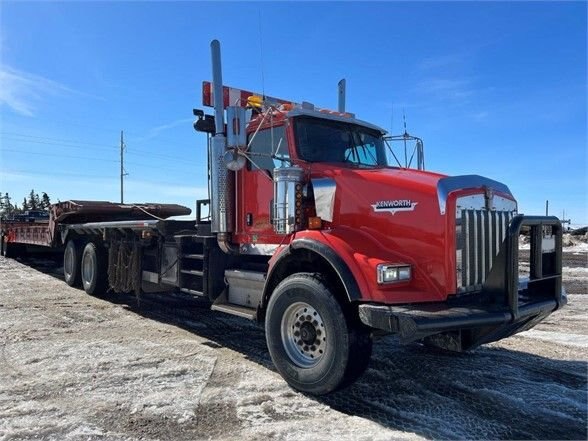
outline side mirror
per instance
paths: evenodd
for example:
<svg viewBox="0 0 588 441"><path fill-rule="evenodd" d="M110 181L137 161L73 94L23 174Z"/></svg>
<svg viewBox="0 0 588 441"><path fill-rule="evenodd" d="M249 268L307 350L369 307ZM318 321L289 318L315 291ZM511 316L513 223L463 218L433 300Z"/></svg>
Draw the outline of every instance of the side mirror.
<svg viewBox="0 0 588 441"><path fill-rule="evenodd" d="M234 106L229 106L226 108L227 120L227 148L245 148L247 145L246 129L247 125L247 112L244 107Z"/></svg>

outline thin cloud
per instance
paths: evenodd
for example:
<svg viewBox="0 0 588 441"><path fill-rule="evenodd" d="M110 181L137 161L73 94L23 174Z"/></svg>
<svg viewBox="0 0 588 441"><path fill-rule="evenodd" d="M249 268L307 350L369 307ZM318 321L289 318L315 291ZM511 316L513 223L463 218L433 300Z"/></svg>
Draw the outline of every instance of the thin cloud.
<svg viewBox="0 0 588 441"><path fill-rule="evenodd" d="M455 53L453 54L448 54L430 57L422 59L418 64L418 68L422 70L428 70L451 67L457 65L462 64L466 56L464 53Z"/></svg>
<svg viewBox="0 0 588 441"><path fill-rule="evenodd" d="M145 141L150 140L158 136L163 132L170 129L186 124L193 121L193 118L183 118L153 128L148 131L147 135L139 139L139 141Z"/></svg>
<svg viewBox="0 0 588 441"><path fill-rule="evenodd" d="M470 115L472 119L473 119L479 122L486 120L490 115L488 111L478 111L480 112L476 112Z"/></svg>
<svg viewBox="0 0 588 441"><path fill-rule="evenodd" d="M425 93L434 95L441 99L461 100L469 97L474 94L474 90L470 87L470 82L466 80L441 78L431 78L420 82L417 86L417 89Z"/></svg>
<svg viewBox="0 0 588 441"><path fill-rule="evenodd" d="M18 70L5 65L0 68L0 105L6 106L13 111L18 114L30 117L34 116L36 108L46 95L52 96L64 94L80 94L80 92L74 90L60 83L35 74Z"/></svg>

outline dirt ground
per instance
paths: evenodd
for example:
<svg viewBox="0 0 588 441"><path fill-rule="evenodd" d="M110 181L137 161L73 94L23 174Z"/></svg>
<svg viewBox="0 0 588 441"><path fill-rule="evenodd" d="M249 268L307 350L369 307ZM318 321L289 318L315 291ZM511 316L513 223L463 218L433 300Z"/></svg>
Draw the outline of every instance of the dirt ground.
<svg viewBox="0 0 588 441"><path fill-rule="evenodd" d="M532 330L466 354L435 353L419 345L401 346L393 336L381 337L375 342L373 359L366 374L352 387L324 398L309 397L291 390L272 367L262 328L245 320L210 311L205 303L177 293L163 297L144 295L139 304L133 296L115 296L104 299L90 297L81 290L68 287L62 280L60 265L49 259L10 260L0 257L0 439L92 440L293 439L383 440L388 439L587 439L588 289L587 253L564 253L564 284L568 287L569 305Z"/></svg>

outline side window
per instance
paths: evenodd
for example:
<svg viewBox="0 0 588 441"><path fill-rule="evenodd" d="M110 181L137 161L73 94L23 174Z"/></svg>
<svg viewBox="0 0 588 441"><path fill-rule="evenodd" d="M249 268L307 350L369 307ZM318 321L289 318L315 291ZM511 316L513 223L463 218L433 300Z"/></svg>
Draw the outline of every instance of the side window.
<svg viewBox="0 0 588 441"><path fill-rule="evenodd" d="M289 159L289 152L287 139L285 131L285 126L278 126L271 129L263 129L258 132L253 139L249 148L250 156L253 162L248 162L248 169L253 170L263 169L272 172L274 168L279 167L283 161L271 158L272 154L285 159ZM251 139L253 133L248 136L248 143ZM273 139L273 147L272 144L272 137Z"/></svg>

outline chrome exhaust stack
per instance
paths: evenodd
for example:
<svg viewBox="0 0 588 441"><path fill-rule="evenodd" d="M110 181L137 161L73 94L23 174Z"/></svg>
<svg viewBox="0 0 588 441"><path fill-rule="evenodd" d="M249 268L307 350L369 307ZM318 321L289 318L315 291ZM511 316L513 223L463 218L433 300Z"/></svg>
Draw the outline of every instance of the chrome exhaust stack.
<svg viewBox="0 0 588 441"><path fill-rule="evenodd" d="M227 141L225 135L224 104L221 63L220 44L218 40L212 40L211 45L214 107L215 121L215 133L211 141L211 159L210 166L211 188L211 233L217 233L217 238L220 248L227 253L237 253L239 249L230 243L230 235L234 230L234 204L235 190L234 183L235 177L234 172L226 168L223 158L227 150Z"/></svg>
<svg viewBox="0 0 588 441"><path fill-rule="evenodd" d="M345 113L346 90L346 81L345 79L341 79L338 83L338 112L343 113Z"/></svg>

